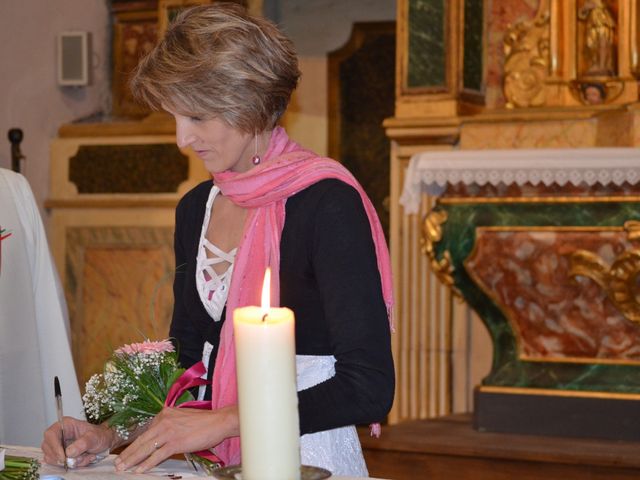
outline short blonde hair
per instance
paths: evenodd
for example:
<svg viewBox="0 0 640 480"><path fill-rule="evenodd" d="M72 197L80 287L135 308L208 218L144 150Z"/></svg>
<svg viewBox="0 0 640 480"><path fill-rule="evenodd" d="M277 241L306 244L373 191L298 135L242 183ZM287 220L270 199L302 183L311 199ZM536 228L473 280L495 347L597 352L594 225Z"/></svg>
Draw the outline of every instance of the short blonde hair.
<svg viewBox="0 0 640 480"><path fill-rule="evenodd" d="M240 5L229 3L215 3L186 9L178 15L156 47L142 59L134 71L130 83L134 95L154 109L167 108L180 114L208 119L215 117L246 133L254 133L273 128L286 108L300 76L296 54L292 42L269 20L251 15Z"/></svg>

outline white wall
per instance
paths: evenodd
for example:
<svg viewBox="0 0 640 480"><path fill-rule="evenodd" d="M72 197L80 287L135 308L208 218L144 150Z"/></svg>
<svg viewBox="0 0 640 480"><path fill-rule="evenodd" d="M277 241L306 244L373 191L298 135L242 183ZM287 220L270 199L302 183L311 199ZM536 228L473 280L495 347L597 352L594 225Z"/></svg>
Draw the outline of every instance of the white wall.
<svg viewBox="0 0 640 480"><path fill-rule="evenodd" d="M41 208L49 193L49 143L57 134L58 126L98 111L108 105L109 97L108 77L109 73L109 20L107 0L1 0L0 8L0 167L11 168L10 143L7 138L9 128L17 127L25 131L21 149L26 158L23 169ZM92 36L93 52L92 85L84 88L58 87L56 83L56 38L58 33L69 30L89 31Z"/></svg>
<svg viewBox="0 0 640 480"><path fill-rule="evenodd" d="M295 43L298 53L305 56L323 54L342 47L349 39L352 23L357 22L394 20L396 16L396 0L280 0L279 16L280 24Z"/></svg>

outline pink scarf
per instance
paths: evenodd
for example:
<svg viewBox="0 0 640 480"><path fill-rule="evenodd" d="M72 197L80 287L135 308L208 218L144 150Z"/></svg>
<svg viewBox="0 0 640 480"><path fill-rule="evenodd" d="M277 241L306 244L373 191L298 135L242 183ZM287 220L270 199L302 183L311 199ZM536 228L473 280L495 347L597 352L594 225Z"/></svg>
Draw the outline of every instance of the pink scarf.
<svg viewBox="0 0 640 480"><path fill-rule="evenodd" d="M361 196L371 227L381 279L383 295L390 321L393 302L391 273L388 249L381 226L373 205L360 185L350 172L334 160L320 157L289 139L284 129L277 127L273 131L268 149L259 165L244 173L225 172L214 175L214 182L225 196L229 197L235 204L249 210L235 260L234 269L227 301L226 318L222 328L219 349L216 359L212 384L212 410L237 404L236 372L232 314L235 308L250 305L259 305L263 278L267 266L274 272L271 282L271 305L279 306L279 285L280 241L285 219L285 203L288 197L323 179L332 178L340 180L354 187ZM232 437L215 447L215 453L227 465L240 464L240 437Z"/></svg>

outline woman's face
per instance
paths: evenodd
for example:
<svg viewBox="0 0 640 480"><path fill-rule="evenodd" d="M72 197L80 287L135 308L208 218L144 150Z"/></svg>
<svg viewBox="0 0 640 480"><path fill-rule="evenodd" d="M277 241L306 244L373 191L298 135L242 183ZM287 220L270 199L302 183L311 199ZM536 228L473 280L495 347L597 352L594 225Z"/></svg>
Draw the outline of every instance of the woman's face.
<svg viewBox="0 0 640 480"><path fill-rule="evenodd" d="M174 116L176 123L176 141L179 148L190 147L203 162L206 169L213 174L225 171L244 172L250 169L253 165L251 160L254 154L254 136L233 128L223 121L216 118L204 120L199 118L182 115L166 110Z"/></svg>

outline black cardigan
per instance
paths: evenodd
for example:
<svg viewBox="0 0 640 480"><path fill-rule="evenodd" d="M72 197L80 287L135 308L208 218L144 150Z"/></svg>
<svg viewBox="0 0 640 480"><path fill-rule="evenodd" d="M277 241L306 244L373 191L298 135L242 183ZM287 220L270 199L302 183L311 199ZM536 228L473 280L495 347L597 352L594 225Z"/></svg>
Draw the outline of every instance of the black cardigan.
<svg viewBox="0 0 640 480"><path fill-rule="evenodd" d="M368 423L382 420L391 408L394 391L394 371L390 343L390 333L369 223L358 193L350 186L338 180L328 179L319 182L289 198L286 203L286 217L281 239L281 260L280 271L281 305L291 308L295 314L296 353L303 355L335 355L336 375L323 383L298 393L301 435L348 425ZM200 360L205 339L214 346L209 367L210 379L223 321L215 322L208 315L199 298L195 282L196 259L206 202L212 185L209 180L197 186L184 196L177 207L175 238L176 273L174 283L175 300L170 335L175 339L183 366L188 367Z"/></svg>

